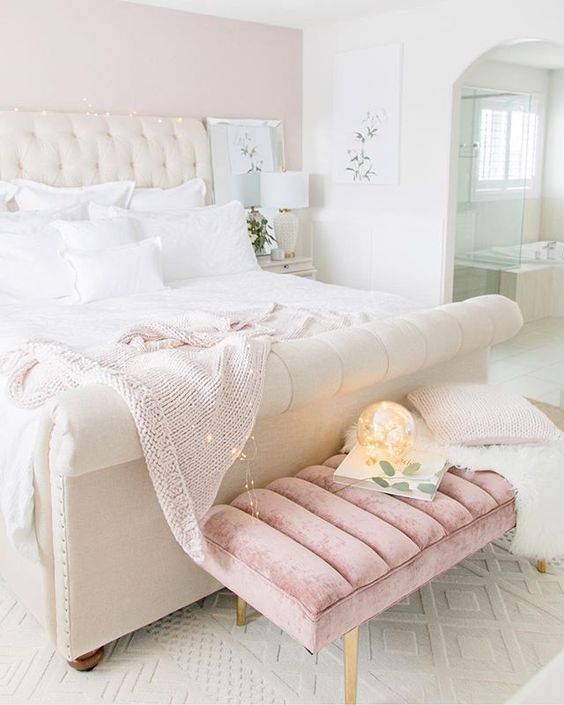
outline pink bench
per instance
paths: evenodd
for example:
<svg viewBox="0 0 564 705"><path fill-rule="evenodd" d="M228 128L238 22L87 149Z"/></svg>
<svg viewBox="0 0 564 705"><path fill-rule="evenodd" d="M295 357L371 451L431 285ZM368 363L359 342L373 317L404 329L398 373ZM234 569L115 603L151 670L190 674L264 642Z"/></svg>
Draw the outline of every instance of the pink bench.
<svg viewBox="0 0 564 705"><path fill-rule="evenodd" d="M334 456L323 465L307 467L295 477L282 478L256 492L259 515L253 517L247 493L240 494L230 505L217 505L208 512L203 523L209 549L204 567L238 596L237 624L245 624L247 602L310 651L315 652L344 635L345 671L345 703L356 702L358 627L504 533L515 525L514 495L511 486L500 476L492 472L471 473L453 469L446 474L438 494L432 502L401 499L385 494L351 487L344 489L332 481L333 470L344 456Z"/></svg>

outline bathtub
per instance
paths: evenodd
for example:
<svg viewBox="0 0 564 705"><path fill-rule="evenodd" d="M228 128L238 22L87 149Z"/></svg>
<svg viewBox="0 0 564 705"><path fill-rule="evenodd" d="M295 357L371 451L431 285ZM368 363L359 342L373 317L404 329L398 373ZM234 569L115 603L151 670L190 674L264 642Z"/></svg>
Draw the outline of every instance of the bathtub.
<svg viewBox="0 0 564 705"><path fill-rule="evenodd" d="M517 302L521 309L525 322L547 317L564 317L564 242L556 242L549 248L549 241L538 241L514 246L494 247L469 253L456 257L455 266L461 268L468 268L468 272L499 275L499 292ZM470 295L477 295L473 290Z"/></svg>
<svg viewBox="0 0 564 705"><path fill-rule="evenodd" d="M564 265L564 242L546 241L539 241L520 245L493 247L468 253L458 259L466 265L482 263L496 265L503 269L518 266L522 264L559 265Z"/></svg>

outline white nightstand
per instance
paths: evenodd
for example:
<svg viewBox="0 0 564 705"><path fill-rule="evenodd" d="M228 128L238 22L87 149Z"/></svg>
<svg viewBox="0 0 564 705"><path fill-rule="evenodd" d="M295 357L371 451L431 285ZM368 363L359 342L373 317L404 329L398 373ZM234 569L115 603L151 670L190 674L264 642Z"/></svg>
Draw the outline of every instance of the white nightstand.
<svg viewBox="0 0 564 705"><path fill-rule="evenodd" d="M310 257L298 256L299 257L289 258L278 261L274 261L266 257L259 257L258 261L263 270L274 273L291 274L301 277L315 279L317 272Z"/></svg>

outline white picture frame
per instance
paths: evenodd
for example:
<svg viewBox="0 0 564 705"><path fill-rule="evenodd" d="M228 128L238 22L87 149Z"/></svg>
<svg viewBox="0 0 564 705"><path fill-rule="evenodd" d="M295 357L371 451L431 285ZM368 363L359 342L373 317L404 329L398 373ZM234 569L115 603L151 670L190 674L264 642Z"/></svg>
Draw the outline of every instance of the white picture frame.
<svg viewBox="0 0 564 705"><path fill-rule="evenodd" d="M399 179L401 108L402 44L392 44L351 51L338 54L335 59L334 72L334 154L333 165L334 181L338 183L367 184L397 184Z"/></svg>
<svg viewBox="0 0 564 705"><path fill-rule="evenodd" d="M233 176L243 173L250 173L258 171L281 171L284 167L284 149L283 124L281 120L215 118L207 117L206 122L210 145L214 187L214 203L223 204L233 199Z"/></svg>

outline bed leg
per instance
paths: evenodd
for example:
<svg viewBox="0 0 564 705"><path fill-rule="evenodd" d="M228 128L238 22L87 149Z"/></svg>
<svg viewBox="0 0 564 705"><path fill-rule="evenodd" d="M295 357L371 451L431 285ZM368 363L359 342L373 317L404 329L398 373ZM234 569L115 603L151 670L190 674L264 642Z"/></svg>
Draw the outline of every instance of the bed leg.
<svg viewBox="0 0 564 705"><path fill-rule="evenodd" d="M246 611L247 605L245 601L241 597L237 596L236 599L236 626L245 626L247 623L247 616Z"/></svg>
<svg viewBox="0 0 564 705"><path fill-rule="evenodd" d="M358 627L344 634L344 663L345 695L345 705L356 705L357 695L358 665L358 645L359 629Z"/></svg>
<svg viewBox="0 0 564 705"><path fill-rule="evenodd" d="M104 654L104 646L80 656L74 660L69 660L68 663L71 667L78 671L91 671L99 664Z"/></svg>
<svg viewBox="0 0 564 705"><path fill-rule="evenodd" d="M540 573L546 573L546 560L538 560L536 564L537 571Z"/></svg>

